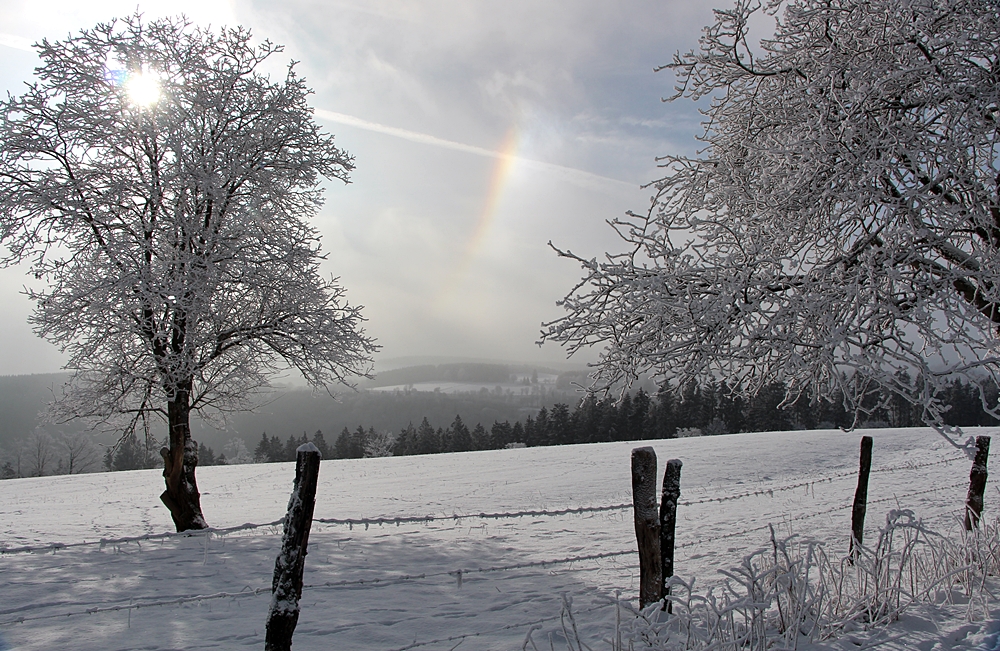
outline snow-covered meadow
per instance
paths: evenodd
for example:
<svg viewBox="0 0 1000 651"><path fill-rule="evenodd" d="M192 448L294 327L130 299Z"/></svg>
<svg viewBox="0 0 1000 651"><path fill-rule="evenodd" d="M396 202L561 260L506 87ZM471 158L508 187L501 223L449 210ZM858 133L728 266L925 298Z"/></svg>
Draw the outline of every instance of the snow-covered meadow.
<svg viewBox="0 0 1000 651"><path fill-rule="evenodd" d="M634 442L322 462L315 518L310 540L301 613L294 640L294 649L520 649L529 629L539 646L565 648L559 617L565 595L570 596L582 639L594 649L608 648L616 617L615 594L634 601L639 584L632 518L630 503L629 454ZM262 648L273 562L280 546L280 526L247 527L224 534L156 537L171 530L169 515L158 499L163 482L156 470L3 481L0 489L0 648L101 650ZM846 554L861 434L875 437L867 524L872 536L890 509L911 508L934 530L957 533L971 462L929 429L894 430L764 433L654 441L661 477L666 459L679 458L684 462L677 534L676 574L705 586L720 581L719 570L738 564L742 556L768 544L768 525L827 542L831 554ZM199 479L206 518L216 529L277 522L284 514L294 473L293 463L200 468ZM956 609L926 607L907 614L888 632L830 642L827 648L858 648L858 644L880 642L882 649L994 649L995 625L964 620ZM994 519L1000 494L988 484L985 518ZM374 520L425 517L429 520L379 523ZM552 513L582 507L594 509L575 513ZM514 517L484 517L479 514L521 514Z"/></svg>

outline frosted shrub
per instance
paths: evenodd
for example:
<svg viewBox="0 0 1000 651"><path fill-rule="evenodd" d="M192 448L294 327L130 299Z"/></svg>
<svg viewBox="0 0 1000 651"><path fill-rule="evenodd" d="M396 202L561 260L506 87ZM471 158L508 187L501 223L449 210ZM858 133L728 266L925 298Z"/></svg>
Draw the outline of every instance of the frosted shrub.
<svg viewBox="0 0 1000 651"><path fill-rule="evenodd" d="M377 432L371 432L365 438L363 445L363 455L366 458L381 457L388 457L393 455L393 445L395 444L396 438L392 432L386 431L381 431Z"/></svg>
<svg viewBox="0 0 1000 651"><path fill-rule="evenodd" d="M871 546L861 546L856 558L845 557L838 560L830 556L823 544L793 535L780 539L772 527L769 546L744 557L737 566L720 571L723 582L700 591L694 583L677 576L669 578L671 613L664 612L662 601L637 611L629 602L617 601L617 625L610 639L613 651L646 649L660 651L763 651L767 649L795 649L857 631L866 631L892 625L908 607L921 602L934 605L967 604L966 617L970 620L988 616L989 578L1000 572L1000 522L984 526L979 530L948 538L925 527L911 510L892 510ZM571 602L565 601L562 616L571 618Z"/></svg>
<svg viewBox="0 0 1000 651"><path fill-rule="evenodd" d="M253 463L253 456L247 448L244 440L239 437L231 437L224 447L226 455L227 463L232 465Z"/></svg>

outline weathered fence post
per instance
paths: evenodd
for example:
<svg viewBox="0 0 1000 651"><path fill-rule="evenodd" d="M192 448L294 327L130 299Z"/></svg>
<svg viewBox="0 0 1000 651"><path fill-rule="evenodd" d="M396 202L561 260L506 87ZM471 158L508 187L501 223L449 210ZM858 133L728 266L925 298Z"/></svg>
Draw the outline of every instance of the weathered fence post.
<svg viewBox="0 0 1000 651"><path fill-rule="evenodd" d="M970 531L978 526L984 504L984 495L987 478L987 466L990 442L990 436L977 436L976 441L976 453L970 475L970 483L967 496L965 520L965 530Z"/></svg>
<svg viewBox="0 0 1000 651"><path fill-rule="evenodd" d="M639 556L640 576L640 608L661 600L663 587L660 543L660 530L655 486L656 480L656 452L649 446L632 449L631 462L634 517Z"/></svg>
<svg viewBox="0 0 1000 651"><path fill-rule="evenodd" d="M276 560L272 588L272 595L266 625L265 651L290 651L292 639L299 615L299 602L302 593L304 564L307 551L309 533L313 516L321 453L313 443L306 443L297 448L296 471L293 488L284 522L284 532L281 550Z"/></svg>
<svg viewBox="0 0 1000 651"><path fill-rule="evenodd" d="M873 440L871 436L863 436L861 440L860 457L860 462L857 487L853 504L852 519L852 532L849 551L849 559L854 560L860 552L860 548L863 542L864 524L866 513L867 498L872 455Z"/></svg>
<svg viewBox="0 0 1000 651"><path fill-rule="evenodd" d="M660 551L662 580L664 584L673 575L677 504L680 494L680 478L682 463L680 459L670 459L667 463L662 488L660 510ZM668 613L672 611L672 604L668 599L664 606ZM661 597L669 596L669 589L664 585Z"/></svg>

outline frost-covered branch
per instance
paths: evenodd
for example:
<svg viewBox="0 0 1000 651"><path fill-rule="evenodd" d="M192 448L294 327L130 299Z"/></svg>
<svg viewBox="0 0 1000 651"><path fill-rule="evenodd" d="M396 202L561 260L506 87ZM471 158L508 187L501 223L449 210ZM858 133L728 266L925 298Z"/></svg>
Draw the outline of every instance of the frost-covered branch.
<svg viewBox="0 0 1000 651"><path fill-rule="evenodd" d="M594 343L606 347L597 368L598 386L609 386L649 372L668 381L719 376L739 392L752 393L776 379L787 383L792 398L807 385L823 396L842 392L859 408L869 381L925 406L925 419L940 425L943 406L934 398L952 374L993 383L997 381L1000 310L1000 213L998 139L1000 15L984 0L919 0L902 6L892 1L772 2L763 7L740 0L732 10L716 12L716 24L706 30L698 50L679 55L666 67L677 75L678 98L711 98L698 157L665 156L650 212L614 224L628 252L590 260L560 251L583 266L585 278L561 303L567 315L544 326L543 339L561 343L571 353ZM746 26L756 12L767 12L776 24L774 37L749 45Z"/></svg>

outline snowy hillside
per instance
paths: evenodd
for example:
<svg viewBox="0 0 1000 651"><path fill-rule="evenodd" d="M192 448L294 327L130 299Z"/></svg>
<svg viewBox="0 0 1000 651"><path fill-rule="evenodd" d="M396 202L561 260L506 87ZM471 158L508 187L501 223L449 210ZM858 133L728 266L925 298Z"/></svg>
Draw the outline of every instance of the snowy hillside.
<svg viewBox="0 0 1000 651"><path fill-rule="evenodd" d="M395 458L323 461L315 517L334 521L314 524L306 564L302 611L293 644L298 649L518 649L533 622L541 623L534 640L561 639L559 616L563 593L571 596L583 637L594 649L607 648L615 616L615 591L634 601L639 584L631 507L629 471L631 442ZM13 649L207 649L262 648L271 576L280 541L280 526L249 527L223 535L170 536L101 544L99 540L170 532L170 516L157 500L163 483L156 470L0 481L0 634ZM661 475L667 458L684 461L677 534L676 574L705 584L719 581L718 571L767 543L767 524L829 542L831 553L846 553L861 434L875 438L868 516L869 530L877 529L889 508L913 508L933 529L957 530L971 463L933 432L924 429L767 433L654 441ZM276 522L283 516L294 473L293 463L203 468L198 471L204 510L211 525L220 528ZM908 626L904 620L897 632L907 636L880 648L977 649L989 641L990 626L949 620ZM993 519L1000 495L988 485L986 518ZM582 507L597 507L580 513L542 513ZM479 517L483 514L523 514L518 517ZM379 524L376 518L411 520Z"/></svg>

